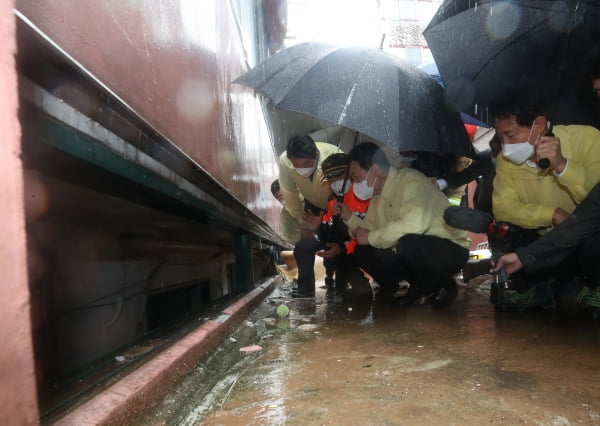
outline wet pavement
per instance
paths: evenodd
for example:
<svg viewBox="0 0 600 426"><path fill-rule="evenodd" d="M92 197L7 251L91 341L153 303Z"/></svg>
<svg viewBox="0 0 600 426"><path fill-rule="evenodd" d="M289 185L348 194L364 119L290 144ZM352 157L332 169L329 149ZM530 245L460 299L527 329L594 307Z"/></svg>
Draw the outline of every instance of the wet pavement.
<svg viewBox="0 0 600 426"><path fill-rule="evenodd" d="M437 310L421 305L406 307L390 305L387 301L345 301L327 298L324 290L318 289L316 299L290 299L288 283L274 291L218 349L203 359L183 382L169 393L159 407L140 420L140 425L452 425L478 424L600 425L600 323L571 316L557 316L554 312L498 313L489 302L489 293L482 290L461 289L459 297L449 308ZM290 308L289 317L279 319L275 309L284 303ZM239 349L258 344L262 350L244 353Z"/></svg>

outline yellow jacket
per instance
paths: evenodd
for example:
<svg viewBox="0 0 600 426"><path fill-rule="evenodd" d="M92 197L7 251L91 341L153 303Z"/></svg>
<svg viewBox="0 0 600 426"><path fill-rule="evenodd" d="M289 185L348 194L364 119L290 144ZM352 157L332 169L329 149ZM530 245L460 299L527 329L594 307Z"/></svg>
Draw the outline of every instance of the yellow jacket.
<svg viewBox="0 0 600 426"><path fill-rule="evenodd" d="M300 233L299 222L294 219L285 208L282 208L280 214L280 234L283 239L288 242L292 244L296 244L300 239Z"/></svg>
<svg viewBox="0 0 600 426"><path fill-rule="evenodd" d="M435 236L448 239L465 248L469 247L470 241L465 231L451 227L443 220L443 214L448 205L448 198L432 184L425 175L413 169L407 168L397 169L390 167L387 179L382 189L382 193L372 198L365 217L361 219L354 214L346 223L351 231L360 226L370 231L368 239L371 246L383 249L394 248L400 238L407 234L417 234ZM441 253L431 253L431 255L444 255Z"/></svg>
<svg viewBox="0 0 600 426"><path fill-rule="evenodd" d="M560 207L570 213L600 179L600 131L591 126L571 125L569 126L554 126L554 134L560 139L561 151L564 157L568 159L567 168L561 176L555 176L550 170L543 170L524 164L518 165L503 158L501 153L497 158L496 176L493 183L492 199L494 216L499 221L509 222L525 228L539 228L552 226L552 217L556 208Z"/></svg>
<svg viewBox="0 0 600 426"><path fill-rule="evenodd" d="M285 151L280 156L280 161L279 182L285 205L284 207L293 219L300 223L302 222L302 216L304 209L304 198L314 205L326 211L327 210L328 198L331 192L328 182L321 182L322 175L322 171L320 166L322 161L332 154L342 152L341 150L334 145L320 142L316 142L317 148L319 152L317 168L312 177L301 177L295 170Z"/></svg>

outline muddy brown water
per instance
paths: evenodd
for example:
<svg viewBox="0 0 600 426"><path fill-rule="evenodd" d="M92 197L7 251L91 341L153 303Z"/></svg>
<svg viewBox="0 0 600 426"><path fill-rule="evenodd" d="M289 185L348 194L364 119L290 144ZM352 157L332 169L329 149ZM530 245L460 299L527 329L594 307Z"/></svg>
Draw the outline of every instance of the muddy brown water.
<svg viewBox="0 0 600 426"><path fill-rule="evenodd" d="M600 323L571 316L558 316L551 312L497 313L489 302L489 293L461 290L459 297L449 308L437 310L421 305L406 307L394 306L382 301L328 299L320 288L315 299L292 300L285 285L278 289L213 353L201 361L193 372L153 410L139 424L182 425L460 425L505 424L567 425L571 424L600 425ZM279 319L274 311L283 302L290 308L289 318ZM263 346L261 351L243 354L239 348L256 344Z"/></svg>

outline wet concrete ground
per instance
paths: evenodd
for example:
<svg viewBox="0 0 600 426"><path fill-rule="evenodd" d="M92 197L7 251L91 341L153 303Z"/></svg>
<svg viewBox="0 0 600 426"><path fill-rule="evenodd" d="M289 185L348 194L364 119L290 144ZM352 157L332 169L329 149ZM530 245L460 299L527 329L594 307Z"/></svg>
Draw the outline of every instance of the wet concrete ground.
<svg viewBox="0 0 600 426"><path fill-rule="evenodd" d="M483 424L600 425L600 323L571 316L563 317L550 312L497 313L488 301L489 293L464 290L449 308L437 310L421 305L407 307L393 306L383 301L345 301L328 299L320 288L315 299L291 300L287 287L275 291L220 348L197 364L197 368L156 409L140 420L140 424L153 425L449 425ZM284 302L290 309L290 317L278 320L275 309ZM245 354L239 348L257 344L262 350Z"/></svg>

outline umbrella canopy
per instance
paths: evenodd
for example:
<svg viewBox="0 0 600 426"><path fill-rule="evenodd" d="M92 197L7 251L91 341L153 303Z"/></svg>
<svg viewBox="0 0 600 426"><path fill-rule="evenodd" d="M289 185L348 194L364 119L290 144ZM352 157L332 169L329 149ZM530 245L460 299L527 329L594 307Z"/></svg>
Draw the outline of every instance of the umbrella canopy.
<svg viewBox="0 0 600 426"><path fill-rule="evenodd" d="M443 88L444 84L439 72L439 71L435 62L429 62L424 64L419 65L418 68L424 71L433 77ZM460 115L462 120L464 124L487 128L491 127L490 125L479 120L465 113L461 112Z"/></svg>
<svg viewBox="0 0 600 426"><path fill-rule="evenodd" d="M513 86L529 88L553 100L579 93L584 79L583 68L586 56L600 40L600 0L567 0L563 1L535 0L482 0L445 0L423 33L427 41L446 87L448 102L457 109L475 116L489 123L492 119L487 116L486 105L498 95Z"/></svg>
<svg viewBox="0 0 600 426"><path fill-rule="evenodd" d="M307 114L334 124L339 124L369 136L398 151L422 150L447 152L462 155L472 155L472 149L458 113L447 108L443 101L443 89L432 77L394 56L379 49L366 47L345 47L313 42L307 42L290 47L267 59L234 81L252 88L269 98L276 107Z"/></svg>

